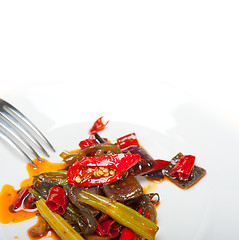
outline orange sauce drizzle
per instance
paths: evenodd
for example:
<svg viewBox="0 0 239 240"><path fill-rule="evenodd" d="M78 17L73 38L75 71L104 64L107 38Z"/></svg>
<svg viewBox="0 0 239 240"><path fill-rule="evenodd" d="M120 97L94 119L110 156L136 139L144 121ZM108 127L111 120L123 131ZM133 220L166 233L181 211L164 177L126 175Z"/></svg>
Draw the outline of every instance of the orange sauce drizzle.
<svg viewBox="0 0 239 240"><path fill-rule="evenodd" d="M21 210L14 212L13 212L9 210L10 208L17 196L17 191L19 190L15 190L13 186L7 184L3 186L3 187L0 194L0 213L1 211L0 218L0 222L4 224L13 223L17 223L26 220L30 219L36 216L36 211L34 212L30 212L22 210Z"/></svg>
<svg viewBox="0 0 239 240"><path fill-rule="evenodd" d="M38 212L37 210L33 211L32 210L28 211L23 209L24 208L19 208L19 210L14 212L9 210L11 207L15 200L17 196L17 192L20 190L15 190L13 186L6 184L2 187L2 189L0 193L0 223L4 224L21 222L32 218L37 216ZM26 166L28 172L29 178L22 181L20 185L20 189L27 186L31 186L33 182L33 176L40 174L44 172L48 172L57 171L63 169L67 167L67 163L52 163L44 159L44 162L38 161L40 160L35 159L34 162L37 166L37 168L33 167L31 164L27 164L27 168ZM43 239L47 239L45 238L50 237L55 240L59 240L59 238L53 231L49 231L47 235L42 238ZM38 239L42 239L40 238L34 238L29 235L30 238L35 240ZM18 235L13 238L18 239Z"/></svg>

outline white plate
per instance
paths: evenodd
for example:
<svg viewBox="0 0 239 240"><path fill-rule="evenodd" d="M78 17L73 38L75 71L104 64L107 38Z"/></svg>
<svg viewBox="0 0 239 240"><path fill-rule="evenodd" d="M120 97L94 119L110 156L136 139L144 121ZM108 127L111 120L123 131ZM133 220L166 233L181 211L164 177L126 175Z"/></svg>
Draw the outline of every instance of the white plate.
<svg viewBox="0 0 239 240"><path fill-rule="evenodd" d="M179 152L196 155L196 164L207 170L207 175L196 185L188 190L183 190L166 181L157 185L151 183L151 192L159 192L161 199L161 203L158 208L158 222L160 229L156 239L167 240L180 239L189 240L199 240L208 239L212 240L229 239L239 239L239 229L236 225L239 221L239 211L238 204L239 200L237 175L239 166L238 158L239 154L239 137L238 130L232 126L219 115L201 104L196 103L191 96L185 95L168 86L161 86L161 94L157 96L157 104L153 105L153 110L141 104L130 104L122 99L120 107L119 102L107 101L100 104L95 97L89 101L84 101L88 95L84 93L76 95L80 89L71 89L69 95L65 85L50 85L21 90L4 98L10 102L23 112L41 129L54 145L57 151L49 160L59 162L58 154L63 150L75 149L80 139L86 138L91 125L97 117L104 115L110 122L101 135L114 141L118 137L131 132L135 132L140 142L154 158L169 159ZM0 178L0 187L7 183L14 185L17 189L21 181L27 177L25 161L0 138L1 161ZM36 220L30 220L23 223L16 224L0 225L0 239L9 240L17 236L21 239L27 239L26 231Z"/></svg>

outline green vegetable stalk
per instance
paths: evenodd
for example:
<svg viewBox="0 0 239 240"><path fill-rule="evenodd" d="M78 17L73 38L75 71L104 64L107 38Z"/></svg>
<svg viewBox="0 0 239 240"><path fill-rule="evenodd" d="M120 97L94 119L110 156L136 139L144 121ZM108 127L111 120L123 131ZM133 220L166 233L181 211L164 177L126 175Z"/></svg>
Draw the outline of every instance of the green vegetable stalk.
<svg viewBox="0 0 239 240"><path fill-rule="evenodd" d="M129 228L137 234L148 240L154 240L156 234L158 230L159 229L157 225L155 224L150 220L146 218L136 211L129 207L125 206L125 205L118 202L102 196L85 191L81 191L77 197L78 197L79 201L83 202L101 211L106 214L107 214L119 223L124 226Z"/></svg>
<svg viewBox="0 0 239 240"><path fill-rule="evenodd" d="M36 202L36 205L40 213L49 224L51 227L62 240L84 240L84 238L80 235L72 228L70 224L69 224L58 214L53 212L49 209L45 203L45 201L42 197L40 200Z"/></svg>

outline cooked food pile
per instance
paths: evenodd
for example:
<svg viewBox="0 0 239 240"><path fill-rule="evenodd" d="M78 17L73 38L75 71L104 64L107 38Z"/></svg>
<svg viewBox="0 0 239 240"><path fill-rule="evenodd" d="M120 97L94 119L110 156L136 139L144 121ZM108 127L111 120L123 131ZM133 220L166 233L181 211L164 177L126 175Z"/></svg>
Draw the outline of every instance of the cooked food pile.
<svg viewBox="0 0 239 240"><path fill-rule="evenodd" d="M65 240L77 239L116 240L131 240L144 239L153 240L159 228L156 223L157 215L156 207L160 202L159 193L145 193L137 177L141 175L151 179L161 180L166 179L171 181L181 188L186 189L198 182L206 173L204 169L195 165L195 156L179 153L169 161L158 159L153 159L144 148L140 145L135 133L131 133L117 139L117 143L112 143L107 139L100 136L98 132L103 130L108 122L104 124L101 117L94 124L89 133L89 137L79 143L80 149L73 152L64 151L60 155L65 163L64 168L56 171L44 172L34 176L31 184L19 190L10 208L11 212L35 210L39 213L39 222L29 230L30 238L45 236L50 231L55 232L60 239Z"/></svg>

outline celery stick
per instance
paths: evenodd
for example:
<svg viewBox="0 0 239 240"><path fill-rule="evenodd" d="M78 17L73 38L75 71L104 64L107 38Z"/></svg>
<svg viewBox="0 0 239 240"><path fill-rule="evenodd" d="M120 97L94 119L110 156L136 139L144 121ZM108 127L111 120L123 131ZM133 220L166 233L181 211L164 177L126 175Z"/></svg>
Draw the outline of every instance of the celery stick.
<svg viewBox="0 0 239 240"><path fill-rule="evenodd" d="M49 209L45 203L45 201L42 197L40 200L36 202L36 205L40 213L49 224L51 227L62 240L84 240L84 238L73 229L70 224L67 223L60 215L53 212Z"/></svg>
<svg viewBox="0 0 239 240"><path fill-rule="evenodd" d="M80 201L89 205L99 210L108 215L122 225L129 228L137 234L142 237L149 240L154 240L156 234L159 229L157 225L150 220L146 218L136 211L129 207L125 205L113 200L106 197L88 192L83 190L77 196Z"/></svg>

